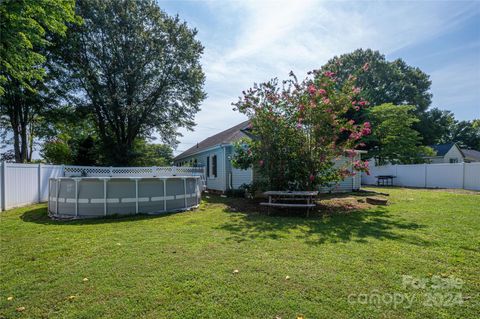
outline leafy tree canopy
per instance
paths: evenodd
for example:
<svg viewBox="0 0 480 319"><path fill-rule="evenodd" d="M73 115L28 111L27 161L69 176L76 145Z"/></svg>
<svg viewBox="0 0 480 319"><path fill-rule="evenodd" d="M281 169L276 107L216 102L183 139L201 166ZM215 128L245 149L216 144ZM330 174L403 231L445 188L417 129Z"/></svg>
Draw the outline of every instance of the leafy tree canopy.
<svg viewBox="0 0 480 319"><path fill-rule="evenodd" d="M441 110L437 108L433 108L419 116L419 123L422 128L423 138L423 143L426 145L432 145L442 143L448 139L448 135L450 135L450 131L455 123L455 119L453 114L449 111L445 110Z"/></svg>
<svg viewBox="0 0 480 319"><path fill-rule="evenodd" d="M200 63L200 57L203 51L201 43L195 38L197 31L190 28L177 17L171 17L164 13L153 0L86 0L78 2L77 13L84 18L84 23L80 26L73 27L69 35L70 40L65 51L65 58L76 73L80 93L85 98L78 106L86 109L94 115L95 121L105 158L111 164L129 164L135 160L135 140L149 138L154 132L158 133L162 141L175 144L178 127L192 128L194 124L193 120L205 95L203 91L204 75Z"/></svg>
<svg viewBox="0 0 480 319"><path fill-rule="evenodd" d="M132 164L135 166L168 166L172 165L173 159L173 150L170 145L162 144L155 144L149 143L144 140L138 140L135 144L135 150L138 155L135 160Z"/></svg>
<svg viewBox="0 0 480 319"><path fill-rule="evenodd" d="M410 105L414 106L413 110L417 115L425 111L431 103L432 94L429 92L431 83L428 75L423 72L418 68L407 65L401 58L393 61L387 61L384 55L378 51L374 51L370 49L358 49L353 52L334 57L325 64L321 69L323 71L331 71L335 72L338 79L338 84L342 85L347 81L350 76L358 73L357 80L357 85L362 88L361 96L373 105L378 105L386 103L391 103L395 105ZM368 72L357 73L362 69L368 69Z"/></svg>
<svg viewBox="0 0 480 319"><path fill-rule="evenodd" d="M433 151L430 147L421 146L421 138L418 132L413 129L413 125L419 121L413 113L415 106L405 105L396 105L389 103L370 108L368 112L369 117L372 121L373 130L371 135L366 139L374 146L368 151L368 156L375 158L377 164L382 165L389 163L398 164L411 164L424 162L423 156L433 155Z"/></svg>
<svg viewBox="0 0 480 319"><path fill-rule="evenodd" d="M45 55L39 50L51 44L46 33L61 35L65 35L67 28L66 24L81 21L74 15L75 0L5 0L0 2L0 96L4 94L4 86L7 81L14 81L29 90L34 90L29 82L33 80L41 80L44 75L44 70L41 65L46 61Z"/></svg>
<svg viewBox="0 0 480 319"><path fill-rule="evenodd" d="M452 126L451 124L449 133L445 139L445 142L457 142L460 146L464 148L468 148L476 150L480 150L480 121L479 119L471 121L456 121Z"/></svg>

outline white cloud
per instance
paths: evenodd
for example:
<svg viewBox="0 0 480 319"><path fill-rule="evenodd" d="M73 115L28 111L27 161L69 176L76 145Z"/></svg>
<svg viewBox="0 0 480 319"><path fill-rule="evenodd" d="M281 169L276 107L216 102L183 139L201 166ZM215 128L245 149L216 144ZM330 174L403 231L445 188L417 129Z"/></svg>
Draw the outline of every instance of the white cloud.
<svg viewBox="0 0 480 319"><path fill-rule="evenodd" d="M245 118L231 110L231 102L236 101L242 90L249 88L255 82L262 82L274 77L285 78L292 69L300 79L304 77L307 71L318 68L335 55L350 52L360 47L376 49L388 55L399 50L425 41L455 28L465 20L478 12L478 4L455 4L444 2L344 2L336 1L324 2L308 0L286 1L211 1L207 3L211 10L226 25L226 30L213 30L203 31L215 33L213 43L203 42L206 48L203 63L207 78L206 89L209 96L202 106L202 110L196 118L199 128L196 132L186 132L182 142L193 144L211 135L236 124ZM435 83L442 76L434 75L434 89L438 87ZM179 151L188 148L188 144L180 144ZM201 127L213 127L218 129L202 130Z"/></svg>

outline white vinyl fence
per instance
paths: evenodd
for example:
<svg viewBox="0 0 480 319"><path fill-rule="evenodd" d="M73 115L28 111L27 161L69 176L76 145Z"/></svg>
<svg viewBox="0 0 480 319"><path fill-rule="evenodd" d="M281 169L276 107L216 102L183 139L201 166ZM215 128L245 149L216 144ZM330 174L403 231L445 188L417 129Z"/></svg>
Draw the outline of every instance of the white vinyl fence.
<svg viewBox="0 0 480 319"><path fill-rule="evenodd" d="M370 166L370 175L362 173L362 184L367 185L371 185L376 184L377 180L375 176L382 175L391 175L396 176L393 181L395 186L417 187L426 188L455 188L473 190L480 190L480 163L444 163L440 164L426 164L404 165L398 165Z"/></svg>
<svg viewBox="0 0 480 319"><path fill-rule="evenodd" d="M67 176L112 177L124 177L128 176L135 177L158 177L182 175L183 176L201 176L203 182L205 174L205 168L201 167L105 167L83 166L48 165L42 164L28 164L10 163L2 162L0 168L0 211L6 210L12 208L47 201L48 197L48 182L50 178Z"/></svg>

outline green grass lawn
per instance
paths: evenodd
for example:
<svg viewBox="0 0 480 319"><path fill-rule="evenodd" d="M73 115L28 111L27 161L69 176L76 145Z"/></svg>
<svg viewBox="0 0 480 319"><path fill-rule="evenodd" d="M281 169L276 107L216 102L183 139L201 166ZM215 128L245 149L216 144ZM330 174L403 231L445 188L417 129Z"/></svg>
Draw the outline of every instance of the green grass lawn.
<svg viewBox="0 0 480 319"><path fill-rule="evenodd" d="M389 193L389 206L362 207L348 206L306 218L284 213L267 216L245 200L217 197L205 198L199 210L161 216L139 216L128 218L64 222L49 220L44 204L11 210L0 214L0 318L276 318L295 318L300 314L307 318L477 318L480 311L480 194L455 193L443 191L385 188L376 190ZM402 275L424 279L441 278L444 283L449 277L463 280L461 287L434 289L430 281L425 288L403 287ZM412 298L411 308L405 302L394 306L388 299L395 294ZM383 302L363 304L362 294L381 296Z"/></svg>

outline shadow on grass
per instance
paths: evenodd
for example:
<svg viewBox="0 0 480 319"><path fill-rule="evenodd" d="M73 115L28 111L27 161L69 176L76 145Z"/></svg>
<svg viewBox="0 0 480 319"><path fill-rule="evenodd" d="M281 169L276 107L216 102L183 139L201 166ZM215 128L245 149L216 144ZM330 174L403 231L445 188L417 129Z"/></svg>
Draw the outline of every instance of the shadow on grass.
<svg viewBox="0 0 480 319"><path fill-rule="evenodd" d="M42 208L37 208L26 211L19 217L26 222L30 222L39 224L52 225L90 225L110 223L115 223L136 221L145 220L164 217L182 212L161 213L157 214L149 214L127 215L112 215L104 217L100 217L84 219L67 219L63 220L53 219L48 216L47 209L46 207L40 207Z"/></svg>
<svg viewBox="0 0 480 319"><path fill-rule="evenodd" d="M430 244L416 235L414 231L426 227L417 223L409 222L391 214L386 207L375 206L363 209L357 207L347 208L342 211L325 211L320 203L319 210L312 212L309 218L305 218L305 211L292 211L278 210L270 215L266 215L266 209L259 206L259 201L231 198L212 197L206 200L210 203L222 203L227 205L225 212L232 214L232 218L217 228L230 232L229 240L240 242L258 239L280 239L293 235L312 245L353 241L366 243L369 239L402 241L408 243L423 246ZM345 198L353 195L344 194L337 196L327 196L323 198Z"/></svg>

